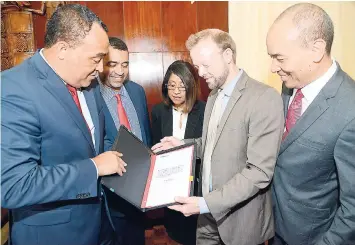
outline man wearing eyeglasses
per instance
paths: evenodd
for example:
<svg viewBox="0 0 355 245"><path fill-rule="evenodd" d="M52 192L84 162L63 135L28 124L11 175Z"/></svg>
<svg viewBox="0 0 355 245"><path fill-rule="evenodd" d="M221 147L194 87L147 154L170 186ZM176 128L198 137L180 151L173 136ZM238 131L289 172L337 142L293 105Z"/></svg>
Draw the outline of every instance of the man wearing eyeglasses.
<svg viewBox="0 0 355 245"><path fill-rule="evenodd" d="M145 144L151 146L151 134L149 116L147 107L146 96L143 87L132 81L128 80L129 66L129 55L127 46L120 38L110 37L109 40L110 45L108 53L104 60L104 67L103 72L100 77L101 82L100 85L101 92L108 108L105 118L108 122L114 125L113 129L118 129L106 133L114 137L117 135L117 131L122 124L127 128ZM144 244L144 217L142 213L120 197L105 188L110 212L115 231L114 233L117 244L134 245ZM107 232L113 234L113 231L108 230Z"/></svg>

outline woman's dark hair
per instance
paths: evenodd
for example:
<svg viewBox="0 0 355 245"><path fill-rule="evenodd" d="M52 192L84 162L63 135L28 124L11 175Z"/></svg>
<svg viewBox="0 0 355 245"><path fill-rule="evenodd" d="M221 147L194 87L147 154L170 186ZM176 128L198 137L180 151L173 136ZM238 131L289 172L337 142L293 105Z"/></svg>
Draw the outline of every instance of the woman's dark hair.
<svg viewBox="0 0 355 245"><path fill-rule="evenodd" d="M163 80L162 89L163 100L165 104L169 106L174 104L171 100L168 95L168 82L171 75L174 74L180 78L184 85L186 90L186 95L185 108L182 110L186 113L189 113L192 109L195 103L197 98L198 88L198 78L195 70L193 66L189 63L181 60L177 60L170 65L167 70Z"/></svg>

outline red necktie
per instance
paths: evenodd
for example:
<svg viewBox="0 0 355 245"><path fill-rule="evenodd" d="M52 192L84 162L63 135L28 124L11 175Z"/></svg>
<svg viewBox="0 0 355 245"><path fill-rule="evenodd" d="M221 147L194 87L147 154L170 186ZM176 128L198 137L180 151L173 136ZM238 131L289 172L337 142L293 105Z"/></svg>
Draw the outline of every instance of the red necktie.
<svg viewBox="0 0 355 245"><path fill-rule="evenodd" d="M80 103L77 92L77 89L76 88L71 86L68 84L66 85L69 91L72 96L72 97L80 112L83 116L84 117L84 121L86 122L87 127L90 133L91 131L86 121L81 108Z"/></svg>
<svg viewBox="0 0 355 245"><path fill-rule="evenodd" d="M286 120L286 128L282 139L284 140L290 131L291 129L296 123L301 116L302 114L302 98L304 97L302 93L301 89L298 89L293 100L290 105L288 109Z"/></svg>
<svg viewBox="0 0 355 245"><path fill-rule="evenodd" d="M116 94L117 102L118 117L121 125L124 125L128 130L132 130L131 129L126 112L125 111L122 103L121 96L118 94Z"/></svg>

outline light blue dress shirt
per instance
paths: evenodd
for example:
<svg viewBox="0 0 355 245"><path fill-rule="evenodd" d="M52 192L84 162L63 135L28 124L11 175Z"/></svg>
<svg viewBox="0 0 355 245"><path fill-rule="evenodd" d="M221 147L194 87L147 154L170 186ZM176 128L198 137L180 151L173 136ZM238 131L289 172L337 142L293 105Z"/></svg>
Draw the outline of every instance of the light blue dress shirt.
<svg viewBox="0 0 355 245"><path fill-rule="evenodd" d="M132 133L136 136L141 140L142 140L142 135L141 128L137 114L137 113L134 106L132 101L125 87L123 85L119 91L116 91L104 85L100 82L100 89L103 97L112 116L114 122L117 129L118 130L121 124L120 123L118 115L117 104L117 99L114 95L119 94L121 95L122 104L125 111L126 112L131 129Z"/></svg>

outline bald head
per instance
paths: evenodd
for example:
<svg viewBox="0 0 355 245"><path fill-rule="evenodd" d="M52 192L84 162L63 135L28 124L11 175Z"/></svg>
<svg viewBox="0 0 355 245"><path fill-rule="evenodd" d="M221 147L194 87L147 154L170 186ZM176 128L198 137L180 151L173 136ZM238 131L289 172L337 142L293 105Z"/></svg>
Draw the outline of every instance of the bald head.
<svg viewBox="0 0 355 245"><path fill-rule="evenodd" d="M300 3L291 6L281 13L275 21L274 25L281 22L291 22L296 27L299 32L299 36L298 37L302 44L307 47L309 42L312 42L318 39L321 39L325 41L326 45L325 49L327 54L330 55L332 45L334 36L334 28L333 23L331 19L327 13L320 7L316 5L308 3Z"/></svg>
<svg viewBox="0 0 355 245"><path fill-rule="evenodd" d="M266 41L268 53L272 59L271 67L271 71L278 74L285 85L289 88L302 88L319 77L331 66L332 62L330 53L333 41L334 33L333 23L327 13L321 8L315 5L307 3L301 3L292 6L285 10L280 15L275 21L268 32Z"/></svg>

